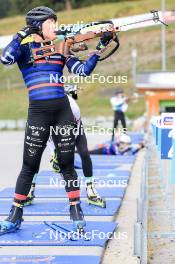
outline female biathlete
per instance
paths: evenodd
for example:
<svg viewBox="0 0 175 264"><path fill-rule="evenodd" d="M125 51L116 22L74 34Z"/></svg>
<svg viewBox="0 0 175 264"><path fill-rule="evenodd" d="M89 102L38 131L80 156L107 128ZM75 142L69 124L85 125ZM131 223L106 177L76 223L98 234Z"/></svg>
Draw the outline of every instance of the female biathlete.
<svg viewBox="0 0 175 264"><path fill-rule="evenodd" d="M80 110L78 105L75 100L77 100L78 96L77 95L76 86L70 88L70 84L67 90L65 85L65 91L67 94L70 104L74 117L75 120L79 129L76 136L75 140L75 144L77 151L81 157L83 173L86 179L86 183L87 199L88 203L97 206L104 208L106 207L106 204L105 199L101 198L97 191L95 187L93 176L92 161L88 150L87 141L86 135L84 131L83 126L81 119ZM59 158L56 151L55 146L53 142L52 137L50 137L47 143L48 146L51 152L51 156L52 156L51 160L52 166L55 172L60 173ZM31 189L27 199L24 205L24 206L32 204L33 201L35 197L36 175L33 180Z"/></svg>
<svg viewBox="0 0 175 264"><path fill-rule="evenodd" d="M3 51L1 58L1 62L5 65L13 65L16 61L21 72L29 93L29 104L28 115L25 133L23 160L22 168L17 180L15 191L14 200L9 215L6 220L0 223L0 234L17 231L21 225L23 214L23 207L29 193L34 175L38 172L41 158L50 134L50 128L51 126L60 128L58 135L52 135L53 140L56 148L60 169L66 183L67 183L65 188L70 202L70 217L73 221L75 228L79 230L83 228L85 224L83 213L80 206L80 187L73 183L77 180L77 175L74 169L74 157L75 137L72 131L75 126L74 118L69 101L64 91L63 83L59 80L62 76L65 64L70 72L84 76L90 75L97 63L99 58L98 51L91 56L87 61L83 63L73 56L65 56L60 53L48 56L43 59L34 60L32 54L32 49L41 47L46 44L51 44L56 37L55 33L57 17L54 11L47 7L35 7L27 13L26 20L27 25L15 35L10 43ZM67 135L68 145L62 144L63 140L62 129L68 130L69 134ZM33 34L34 41L23 42L24 38ZM59 77L57 82L52 80L57 78L51 78L51 76Z"/></svg>

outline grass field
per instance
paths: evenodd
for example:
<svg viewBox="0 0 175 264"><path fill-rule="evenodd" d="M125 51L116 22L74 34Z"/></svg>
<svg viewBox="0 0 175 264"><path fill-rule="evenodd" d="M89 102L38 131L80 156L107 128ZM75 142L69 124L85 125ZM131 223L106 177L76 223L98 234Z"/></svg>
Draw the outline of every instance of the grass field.
<svg viewBox="0 0 175 264"><path fill-rule="evenodd" d="M67 24L71 23L75 23L78 21L88 22L107 19L133 15L148 12L151 10L160 10L160 0L139 0L135 1L129 1L114 3L108 3L95 5L88 7L73 10L68 13L64 11L58 13L59 22ZM17 16L15 17L6 18L0 20L0 35L4 35L13 34L23 26L24 26L24 16ZM174 0L166 0L166 9L175 9ZM28 10L26 7L26 11Z"/></svg>
<svg viewBox="0 0 175 264"><path fill-rule="evenodd" d="M79 99L79 103L81 110L83 116L112 115L109 99L115 92L115 88L121 86L125 89L127 94L132 94L135 89L132 82L131 73L132 64L131 55L132 49L137 49L138 54L137 67L138 71L144 71L161 70L161 35L160 26L147 29L120 33L119 35L121 44L120 49L110 60L99 63L95 71L95 73L102 75L123 76L127 76L128 82L125 84L115 83L117 84L105 84L95 83L90 85L86 84L82 84L80 85L83 90L80 94ZM69 13L63 12L59 12L59 21L62 23L75 23L78 21L82 21L86 22L132 15L148 12L152 9L160 9L160 0L142 0L140 1L127 1L123 3L118 3L102 4L70 11ZM4 66L0 65L0 78L1 82L0 89L0 119L12 119L25 118L28 104L27 94L20 74L16 65L6 69ZM24 25L24 17L22 16L0 19L0 35L14 34L18 30ZM171 25L167 29L167 65L169 70L175 70L175 55L174 51L175 41L175 27ZM130 104L128 114L129 118L135 118L144 112L144 101L142 97L137 104ZM174 0L167 0L167 9L172 10L174 7Z"/></svg>

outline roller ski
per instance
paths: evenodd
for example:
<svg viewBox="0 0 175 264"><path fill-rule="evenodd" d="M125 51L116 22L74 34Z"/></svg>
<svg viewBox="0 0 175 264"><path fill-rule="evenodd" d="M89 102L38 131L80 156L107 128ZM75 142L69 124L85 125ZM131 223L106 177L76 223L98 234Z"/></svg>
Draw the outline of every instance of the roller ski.
<svg viewBox="0 0 175 264"><path fill-rule="evenodd" d="M66 234L67 239L71 240L72 241L77 241L78 239L73 236L73 234L74 232L64 227L63 226L56 223L55 222L49 223L45 221L44 220L44 224L56 232L60 233L62 236L62 233L65 237L65 231L67 235Z"/></svg>
<svg viewBox="0 0 175 264"><path fill-rule="evenodd" d="M56 152L56 148L54 151L54 153L50 161L51 164L53 169L56 173L60 173L60 169L57 156Z"/></svg>
<svg viewBox="0 0 175 264"><path fill-rule="evenodd" d="M95 188L94 183L90 182L91 183L87 183L86 192L87 190L87 201L89 205L92 205L97 206L102 208L106 208L106 203L105 199L101 198L99 194L98 193Z"/></svg>
<svg viewBox="0 0 175 264"><path fill-rule="evenodd" d="M86 224L85 222L83 213L79 202L78 204L70 205L70 218L73 222L73 230L72 230L62 225L64 224L59 224L54 222L50 223L44 221L44 224L48 226L55 231L59 232L61 235L63 232L64 236L66 231L67 236L66 234L67 239L74 241L79 241L77 240L82 239L88 241L91 239L86 236L85 229Z"/></svg>
<svg viewBox="0 0 175 264"><path fill-rule="evenodd" d="M10 211L8 218L0 223L0 235L4 235L4 234L16 232L20 227L23 220L22 215L23 217L23 209L20 207L15 206L13 205Z"/></svg>
<svg viewBox="0 0 175 264"><path fill-rule="evenodd" d="M66 233L67 235L66 234L67 239L68 239L72 241L77 241L81 238L82 238L87 241L91 240L89 239L91 238L87 238L84 234L84 236L81 236L74 231L69 229L64 226L54 222L50 223L49 223L45 221L44 222L45 226L46 225L55 231L59 233L64 235L64 237Z"/></svg>

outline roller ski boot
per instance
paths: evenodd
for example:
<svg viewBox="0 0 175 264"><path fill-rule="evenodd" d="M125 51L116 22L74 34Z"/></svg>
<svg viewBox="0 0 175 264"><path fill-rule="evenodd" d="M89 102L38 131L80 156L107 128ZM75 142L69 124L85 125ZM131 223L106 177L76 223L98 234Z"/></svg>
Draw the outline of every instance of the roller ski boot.
<svg viewBox="0 0 175 264"><path fill-rule="evenodd" d="M80 203L78 203L70 205L70 218L73 222L74 228L74 232L75 230L78 234L83 235L84 235L85 231L86 221L85 223L83 212L81 208Z"/></svg>
<svg viewBox="0 0 175 264"><path fill-rule="evenodd" d="M95 188L94 183L91 182L86 184L87 198L88 204L91 205L97 206L102 208L106 208L106 203L105 199L101 198L99 194L98 193Z"/></svg>
<svg viewBox="0 0 175 264"><path fill-rule="evenodd" d="M9 214L8 218L0 223L0 235L5 235L3 234L11 233L17 231L20 227L23 220L22 215L23 217L23 211L22 207L18 207L14 205L13 204Z"/></svg>
<svg viewBox="0 0 175 264"><path fill-rule="evenodd" d="M54 171L57 173L60 173L60 169L57 156L56 150L54 150L54 154L51 159L50 162Z"/></svg>
<svg viewBox="0 0 175 264"><path fill-rule="evenodd" d="M27 197L26 201L24 202L24 206L28 206L32 204L34 200L35 196L35 188L36 184L34 183L32 183L31 189L29 195Z"/></svg>

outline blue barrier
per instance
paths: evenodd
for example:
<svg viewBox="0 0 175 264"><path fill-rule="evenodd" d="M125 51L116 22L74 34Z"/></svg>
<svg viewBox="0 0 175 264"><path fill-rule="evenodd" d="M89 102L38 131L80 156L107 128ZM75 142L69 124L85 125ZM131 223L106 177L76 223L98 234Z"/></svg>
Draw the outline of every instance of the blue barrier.
<svg viewBox="0 0 175 264"><path fill-rule="evenodd" d="M175 126L175 114L173 113L165 113L158 117L154 117L151 122L152 131L153 137L154 137L158 152L160 155L160 160L170 160L171 162L171 183L175 185L175 138L174 134Z"/></svg>
<svg viewBox="0 0 175 264"><path fill-rule="evenodd" d="M160 186L163 191L161 196L163 196L163 197L166 202L167 212L168 212L170 216L171 226L171 230L174 230L174 213L175 207L174 209L173 192L173 188L175 184L175 113L163 113L161 116L157 117L153 117L151 121L152 133L153 136L157 147L157 150L159 158L160 175L159 176L160 182ZM171 235L169 232L168 236Z"/></svg>
<svg viewBox="0 0 175 264"><path fill-rule="evenodd" d="M175 133L173 133L173 149L172 147L173 151L172 164L172 176L171 180L174 185L175 183Z"/></svg>

